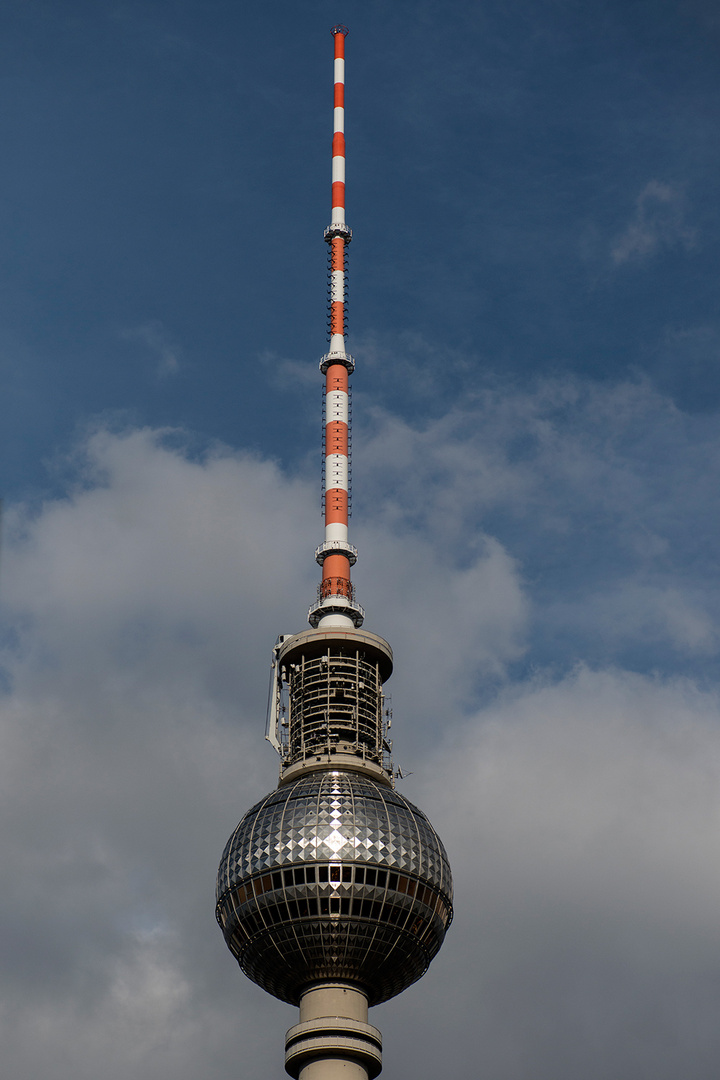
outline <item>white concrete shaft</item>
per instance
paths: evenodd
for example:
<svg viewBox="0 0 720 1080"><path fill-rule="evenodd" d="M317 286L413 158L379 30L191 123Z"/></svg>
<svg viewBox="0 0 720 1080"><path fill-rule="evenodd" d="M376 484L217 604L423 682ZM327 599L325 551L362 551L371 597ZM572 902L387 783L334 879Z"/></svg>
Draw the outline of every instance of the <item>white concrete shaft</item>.
<svg viewBox="0 0 720 1080"><path fill-rule="evenodd" d="M356 1062L346 1060L326 1059L312 1062L306 1065L299 1073L298 1080L368 1080L368 1072L363 1066Z"/></svg>
<svg viewBox="0 0 720 1080"><path fill-rule="evenodd" d="M339 983L327 983L304 992L301 998L299 1024L289 1030L286 1035L286 1071L297 1080L375 1080L382 1068L381 1054L382 1042L380 1031L368 1024L368 1004L366 995L351 985Z"/></svg>
<svg viewBox="0 0 720 1080"><path fill-rule="evenodd" d="M300 1003L300 1023L327 1017L342 1017L368 1024L368 1004L366 996L356 988L342 983L328 983L309 990L302 996Z"/></svg>

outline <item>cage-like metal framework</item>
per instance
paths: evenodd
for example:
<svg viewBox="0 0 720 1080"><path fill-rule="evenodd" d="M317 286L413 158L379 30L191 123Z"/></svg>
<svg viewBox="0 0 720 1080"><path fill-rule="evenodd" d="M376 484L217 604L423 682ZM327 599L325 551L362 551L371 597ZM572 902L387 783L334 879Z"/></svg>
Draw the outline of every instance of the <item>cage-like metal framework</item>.
<svg viewBox="0 0 720 1080"><path fill-rule="evenodd" d="M339 754L347 765L354 759L359 766L373 763L376 773L385 772L391 781L390 744L387 738L389 715L382 687L392 670L392 651L385 640L367 631L343 629L330 631L310 630L284 639L276 646L269 729L274 735L273 742L283 757L283 770L322 762L329 763Z"/></svg>
<svg viewBox="0 0 720 1080"><path fill-rule="evenodd" d="M310 658L302 655L289 666L289 741L291 758L305 757L330 744L355 749L363 747L370 758L380 761L382 746L383 712L383 695L378 662L367 661L356 649L352 655L331 646L320 657Z"/></svg>

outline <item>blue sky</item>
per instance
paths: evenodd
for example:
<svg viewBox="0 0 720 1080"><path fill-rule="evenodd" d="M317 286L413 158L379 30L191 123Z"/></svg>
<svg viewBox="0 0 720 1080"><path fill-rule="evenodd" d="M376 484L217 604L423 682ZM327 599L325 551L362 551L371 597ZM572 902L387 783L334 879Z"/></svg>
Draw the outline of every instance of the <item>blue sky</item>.
<svg viewBox="0 0 720 1080"><path fill-rule="evenodd" d="M715 1076L718 1053L720 742L718 512L720 457L718 144L720 16L708 2L337 3L259 4L9 0L0 15L0 367L5 403L0 454L5 512L0 613L2 688L1 832L9 883L0 904L6 935L0 985L5 1063L10 1080L236 1076L240 1044L244 1080L281 1072L282 1035L295 1016L236 971L213 921L213 877L225 840L243 812L276 783L276 763L263 738L269 651L277 634L302 630L315 590L319 520L320 380L316 362L325 349L325 227L329 219L332 23L347 23L347 135L351 350L355 356L352 533L361 555L354 575L369 628L389 638L395 653L393 736L405 794L426 811L446 842L457 877L457 919L427 977L372 1017L385 1034L386 1075L417 1080L485 1074L504 1080L706 1079Z"/></svg>
<svg viewBox="0 0 720 1080"><path fill-rule="evenodd" d="M497 374L520 381L548 372L574 372L604 380L640 370L693 412L717 405L714 268L717 262L717 18L711 5L666 3L447 5L361 4L313 4L270 9L226 3L44 4L30 0L5 6L2 50L4 105L0 125L6 165L1 178L3 365L7 389L6 492L48 483L41 463L91 414L126 409L138 423L181 425L216 438L272 449L288 460L312 443L314 428L297 429L293 399L274 384L267 355L304 359L317 353L317 312L324 302L323 248L316 243L327 214L326 42L318 30L337 14L353 23L348 81L348 209L354 225L351 325L356 349L371 333L389 344L408 332L462 360L431 401L414 396L389 372L383 400L416 417ZM258 401L272 392L279 430L270 444Z"/></svg>

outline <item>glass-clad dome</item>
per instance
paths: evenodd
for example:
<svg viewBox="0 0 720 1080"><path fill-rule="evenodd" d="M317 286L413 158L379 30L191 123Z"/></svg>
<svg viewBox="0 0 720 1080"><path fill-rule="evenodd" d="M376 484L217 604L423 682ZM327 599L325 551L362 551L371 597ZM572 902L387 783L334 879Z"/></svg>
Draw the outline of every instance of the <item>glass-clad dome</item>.
<svg viewBox="0 0 720 1080"><path fill-rule="evenodd" d="M358 773L322 770L281 786L246 813L225 847L217 877L217 917L228 945L247 975L272 994L294 1004L306 987L324 980L348 980L364 988L372 1005L396 995L421 976L440 947L452 915L452 879L444 846L425 815L395 790Z"/></svg>

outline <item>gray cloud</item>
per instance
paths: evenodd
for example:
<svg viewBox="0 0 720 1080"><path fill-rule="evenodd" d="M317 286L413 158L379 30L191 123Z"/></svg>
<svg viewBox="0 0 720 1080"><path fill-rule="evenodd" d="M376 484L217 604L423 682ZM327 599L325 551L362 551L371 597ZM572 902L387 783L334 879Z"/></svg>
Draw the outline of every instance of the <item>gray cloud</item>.
<svg viewBox="0 0 720 1080"><path fill-rule="evenodd" d="M717 620L712 564L715 419L692 422L648 386L557 383L477 395L439 419L414 428L383 412L361 436L364 499L357 580L369 627L387 635L397 653L393 690L397 759L411 775L402 789L428 812L449 846L457 877L457 917L444 949L423 981L373 1017L386 1034L386 1072L423 1077L474 1073L567 1080L576 1075L705 1079L717 1054L717 880L718 700L712 666ZM174 432L97 430L79 448L67 496L9 513L4 564L0 816L6 883L0 906L5 932L1 983L5 1073L16 1080L128 1076L220 1079L237 1072L240 1051L244 1080L281 1072L282 1035L295 1013L262 994L235 969L213 921L213 881L223 844L240 815L275 783L275 763L262 738L269 649L277 633L301 629L315 586L315 481L289 477L273 462L219 447L198 455ZM605 657L636 647L671 659L663 678L624 670ZM703 665L703 690L682 672L688 657ZM417 1040L418 1025L438 1036Z"/></svg>
<svg viewBox="0 0 720 1080"><path fill-rule="evenodd" d="M510 690L452 734L419 785L412 782L412 797L435 807L435 823L449 839L458 885L457 918L442 961L443 986L437 993L391 1005L397 1024L443 1029L451 1046L472 1036L476 1071L499 1076L633 1078L646 1072L668 1079L678 1076L710 1077L718 1042L712 1018L720 1005L720 936L717 929L720 702L716 692L701 693L685 680L663 680L581 667L558 683L538 682ZM447 1047L417 1046L401 1031L405 1075L433 1075Z"/></svg>
<svg viewBox="0 0 720 1080"><path fill-rule="evenodd" d="M694 245L697 231L686 223L683 195L674 186L652 179L644 187L637 198L635 212L624 230L614 241L611 252L614 264L622 264L632 259L641 260L650 257L661 248L681 246L689 249Z"/></svg>
<svg viewBox="0 0 720 1080"><path fill-rule="evenodd" d="M384 528L400 536L420 530L432 547L439 563L460 570L476 558L489 531L515 559L517 578L532 585L525 593L529 655L555 662L579 657L654 667L696 654L702 660L716 651L720 596L713 537L720 524L715 492L720 469L717 416L688 416L646 382L601 384L562 379L542 381L526 390L500 388L477 391L439 418L413 425L379 410L368 430L357 435L359 490L371 491L367 505L360 506L360 519L379 516Z"/></svg>
<svg viewBox="0 0 720 1080"><path fill-rule="evenodd" d="M175 375L179 372L181 365L181 355L177 344L172 341L165 326L160 320L152 319L140 325L124 330L121 335L126 340L139 342L147 348L156 360L156 373L160 378Z"/></svg>

